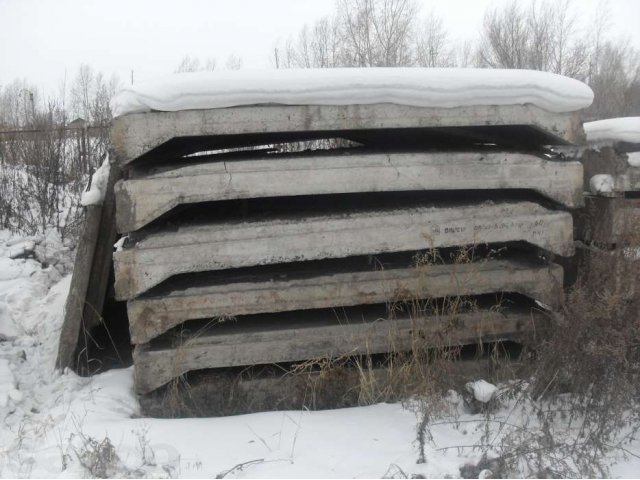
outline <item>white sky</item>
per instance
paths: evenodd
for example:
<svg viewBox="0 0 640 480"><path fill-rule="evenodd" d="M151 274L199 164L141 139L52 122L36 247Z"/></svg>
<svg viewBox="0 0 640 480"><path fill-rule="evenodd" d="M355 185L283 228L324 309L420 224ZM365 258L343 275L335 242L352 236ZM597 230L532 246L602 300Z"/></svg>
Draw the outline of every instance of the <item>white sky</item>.
<svg viewBox="0 0 640 480"><path fill-rule="evenodd" d="M222 68L230 54L242 57L244 67L256 68L269 67L269 57L276 42L298 32L303 25L332 12L335 0L0 0L0 86L18 78L23 78L49 92L58 88L65 76L71 81L81 63L86 63L108 75L114 72L124 81L129 82L131 69L137 81L172 72L186 54L202 59L214 57ZM454 38L473 38L479 30L485 8L504 4L508 0L418 0L424 12L434 9L443 19L446 26ZM640 49L640 0L609 0L611 12L611 33L627 37ZM583 10L586 29L599 0L574 0L574 6Z"/></svg>

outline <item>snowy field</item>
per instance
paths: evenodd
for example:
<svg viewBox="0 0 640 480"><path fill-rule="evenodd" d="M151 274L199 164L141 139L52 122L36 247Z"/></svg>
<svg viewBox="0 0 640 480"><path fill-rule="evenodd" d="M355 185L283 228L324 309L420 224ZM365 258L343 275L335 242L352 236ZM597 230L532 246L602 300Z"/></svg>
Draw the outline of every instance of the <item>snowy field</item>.
<svg viewBox="0 0 640 480"><path fill-rule="evenodd" d="M113 476L196 477L356 477L460 477L464 464L477 464L484 450L497 452L507 431L496 427L503 423L526 425L532 432L536 430L535 419L529 418L511 401L503 401L488 423L482 414L470 414L459 395L452 391L429 421L424 452L425 462L419 464L420 452L417 431L423 405L419 401L318 412L300 411L272 412L223 418L166 420L141 418L133 391L132 369L113 370L90 378L80 378L72 372L59 372L54 369L58 337L70 280L68 269L71 254L53 234L39 240L34 259L12 259L20 245L34 240L12 237L7 231L0 231L0 411L3 425L0 431L0 472L3 477L86 477L92 473ZM637 477L640 473L640 459L618 450L608 458L613 477ZM479 381L475 386L475 397L484 402L495 395L493 386ZM630 453L640 454L640 441L625 446ZM50 263L45 269L37 259L46 255ZM484 476L487 472L471 469L471 475ZM97 459L110 460L103 465Z"/></svg>

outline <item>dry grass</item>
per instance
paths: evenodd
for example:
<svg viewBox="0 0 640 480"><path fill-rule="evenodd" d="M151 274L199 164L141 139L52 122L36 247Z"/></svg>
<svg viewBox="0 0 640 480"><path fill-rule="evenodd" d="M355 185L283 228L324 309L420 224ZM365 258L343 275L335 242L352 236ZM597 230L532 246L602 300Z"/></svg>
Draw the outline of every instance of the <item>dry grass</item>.
<svg viewBox="0 0 640 480"><path fill-rule="evenodd" d="M514 377L510 362L502 362L499 348L493 348L494 357L488 360L473 362L455 362L460 358L462 347L454 338L459 326L459 314L480 312L482 308L473 297L457 294L438 299L425 298L419 291L429 292L429 269L440 264L471 264L486 261L499 252L483 249L480 258L475 248L460 248L452 252L448 258L442 258L440 251L432 249L417 255L413 259L414 267L423 274L424 287L415 292L398 291L394 299L387 303L387 315L377 321L388 325L388 349L382 355L370 348L371 338L364 336L357 342L360 347L338 356L323 356L292 364L265 368L250 368L240 371L203 375L195 382L180 374L181 353L198 334L191 335L185 340L179 334L174 340L176 351L176 374L174 380L163 389L159 408L153 408L153 414L163 416L193 416L231 414L259 410L308 408L318 409L401 401L415 397L439 398L450 388L460 388L470 379L497 375L503 379ZM412 328L407 339L407 332L398 332L395 324L397 319L409 319ZM438 323L437 332L424 331L426 317ZM452 283L462 291L466 288L456 280L456 271L452 269ZM501 298L497 297L490 310L501 308ZM482 337L476 340L482 355ZM358 319L339 318L343 321L350 322Z"/></svg>
<svg viewBox="0 0 640 480"><path fill-rule="evenodd" d="M494 440L478 447L484 453L483 461L492 463L495 474L508 476L523 475L557 478L603 477L608 475L608 465L611 455L629 455L626 445L635 437L640 427L640 297L640 260L637 256L640 240L637 224L629 223L615 245L605 248L588 245L579 250L579 264L577 282L567 291L563 312L552 325L551 335L538 349L525 377L531 379L531 384L519 384L511 393L517 400L508 416L522 418L524 423L516 426L501 426L500 442L496 445L494 429L488 427L497 421L489 415L484 421Z"/></svg>

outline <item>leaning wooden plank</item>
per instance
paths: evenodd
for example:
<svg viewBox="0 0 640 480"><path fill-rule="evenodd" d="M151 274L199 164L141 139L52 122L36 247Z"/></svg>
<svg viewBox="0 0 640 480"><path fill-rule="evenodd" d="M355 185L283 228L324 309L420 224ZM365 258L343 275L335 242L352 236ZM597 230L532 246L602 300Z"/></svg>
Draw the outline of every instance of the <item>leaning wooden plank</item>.
<svg viewBox="0 0 640 480"><path fill-rule="evenodd" d="M57 368L76 368L75 354L83 321L83 312L88 289L91 281L91 275L102 211L102 205L90 205L86 207L84 225L78 243L71 283L64 310L64 319L59 337L58 354L56 364Z"/></svg>
<svg viewBox="0 0 640 480"><path fill-rule="evenodd" d="M448 108L415 107L388 103L367 105L297 105L291 106L277 105L166 112L139 113L121 116L113 120L111 137L116 154L120 162L125 165L166 142L176 138L190 137L200 141L202 137L215 136L221 139L218 148L232 145L224 140L224 136L234 135L265 134L301 132L333 132L333 136L340 136L341 131L392 129L405 128L436 128L482 126L530 126L538 132L542 132L547 144L566 144L583 143L584 136L579 113L552 113L530 104L494 106L488 105ZM215 143L208 143L208 149L215 148Z"/></svg>
<svg viewBox="0 0 640 480"><path fill-rule="evenodd" d="M381 303L419 299L482 294L497 292L513 292L526 295L555 308L561 303L563 278L562 268L555 264L544 265L506 260L492 260L484 262L462 264L421 266L414 268L328 274L296 279L261 281L260 277L250 282L232 282L220 285L202 285L176 290L153 297L142 297L128 302L128 314L132 344L145 343L185 321L203 318L223 318L241 315Z"/></svg>
<svg viewBox="0 0 640 480"><path fill-rule="evenodd" d="M113 243L116 235L115 226L115 201L113 188L121 173L117 165L112 164L109 171L103 204L87 206L84 228L79 241L71 284L65 307L65 317L60 335L57 362L58 368L78 368L79 359L75 358L78 345L87 343L79 338L83 330L89 330L103 321L102 313L107 290L112 258Z"/></svg>
<svg viewBox="0 0 640 480"><path fill-rule="evenodd" d="M110 172L105 189L101 219L91 275L91 286L87 292L83 315L84 328L89 330L103 322L102 314L107 293L110 286L109 280L112 263L113 246L117 238L116 223L116 204L114 186L121 176L121 170L115 162L110 166Z"/></svg>
<svg viewBox="0 0 640 480"><path fill-rule="evenodd" d="M154 348L148 344L137 346L134 351L135 387L138 393L145 394L190 371L204 369L297 361L355 355L410 351L415 341L422 341L424 346L443 346L509 339L535 331L535 316L542 315L533 311L515 313L511 312L480 311L449 317L429 316L388 320L338 322L330 313L324 322L303 320L277 328L230 328L213 333L186 337L181 344Z"/></svg>
<svg viewBox="0 0 640 480"><path fill-rule="evenodd" d="M244 222L234 222L184 226L173 232L158 232L150 234L133 246L114 254L116 279L115 287L117 299L131 299L174 275L186 273L329 258L343 258L349 256L499 242L525 241L559 255L568 256L573 254L572 219L570 213L549 210L530 202L487 202L483 204L445 207L427 207L353 212L329 215L303 216Z"/></svg>
<svg viewBox="0 0 640 480"><path fill-rule="evenodd" d="M346 193L439 190L531 189L569 207L582 206L582 166L579 162L549 161L536 155L506 152L430 152L426 153L402 153L302 156L280 158L266 157L243 161L198 163L175 168L120 182L116 185L117 223L119 232L130 232L139 229L178 205L223 200L253 198Z"/></svg>

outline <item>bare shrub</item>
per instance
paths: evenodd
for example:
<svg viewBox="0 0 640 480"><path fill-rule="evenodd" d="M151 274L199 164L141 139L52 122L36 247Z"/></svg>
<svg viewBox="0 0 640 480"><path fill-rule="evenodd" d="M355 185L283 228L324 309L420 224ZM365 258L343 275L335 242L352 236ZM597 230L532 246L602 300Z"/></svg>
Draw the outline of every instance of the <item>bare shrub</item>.
<svg viewBox="0 0 640 480"><path fill-rule="evenodd" d="M637 406L640 395L640 293L637 288L640 277L640 263L636 254L640 241L636 226L630 224L617 243L620 248L607 250L589 246L582 247L577 282L568 290L562 316L556 317L549 336L536 351L535 358L526 374L530 382L518 382L501 389L509 413L494 414L488 413L477 425L486 430L479 444L471 447L482 452L484 464L491 463L498 476L532 476L558 478L603 477L608 475L608 463L612 455L634 455L625 448L635 437L640 426L640 411ZM463 466L464 474L476 474L481 464Z"/></svg>
<svg viewBox="0 0 640 480"><path fill-rule="evenodd" d="M5 228L17 233L32 235L55 229L63 239L78 236L83 211L79 204L80 195L88 183L91 175L102 162L110 143L109 128L111 117L109 102L118 87L118 80L114 77L107 81L87 65L82 65L71 87L67 105L67 93L64 89L58 97L45 101L41 100L36 88L24 82L16 81L0 90L0 122L2 133L0 144L0 228Z"/></svg>
<svg viewBox="0 0 640 480"><path fill-rule="evenodd" d="M134 472L129 472L122 464L110 439L106 436L101 442L92 437L80 433L77 437L79 445L73 447L73 450L80 464L92 478L100 478L131 477ZM134 476L141 476L139 474Z"/></svg>

